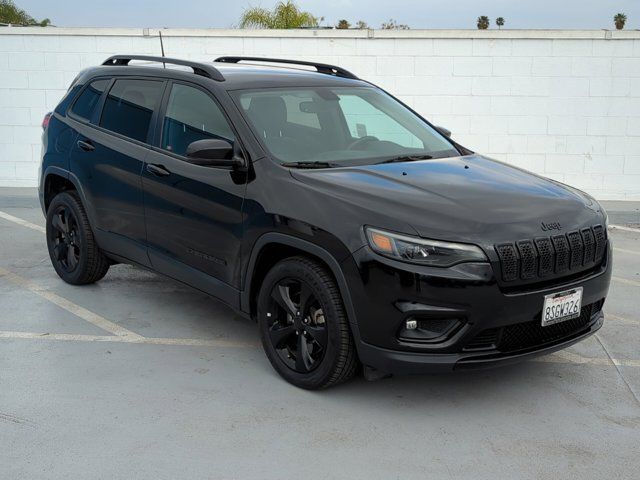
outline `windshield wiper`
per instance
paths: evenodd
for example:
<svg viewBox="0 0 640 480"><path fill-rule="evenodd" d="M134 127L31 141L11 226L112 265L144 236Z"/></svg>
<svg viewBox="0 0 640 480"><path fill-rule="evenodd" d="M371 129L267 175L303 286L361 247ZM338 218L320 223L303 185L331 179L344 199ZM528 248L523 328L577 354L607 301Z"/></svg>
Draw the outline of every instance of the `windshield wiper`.
<svg viewBox="0 0 640 480"><path fill-rule="evenodd" d="M329 168L337 166L338 164L321 161L300 161L298 162L293 162L283 163L282 165L287 167L312 169L315 168Z"/></svg>
<svg viewBox="0 0 640 480"><path fill-rule="evenodd" d="M378 163L382 164L389 163L406 162L431 159L434 157L430 155L403 155L401 156L395 157Z"/></svg>

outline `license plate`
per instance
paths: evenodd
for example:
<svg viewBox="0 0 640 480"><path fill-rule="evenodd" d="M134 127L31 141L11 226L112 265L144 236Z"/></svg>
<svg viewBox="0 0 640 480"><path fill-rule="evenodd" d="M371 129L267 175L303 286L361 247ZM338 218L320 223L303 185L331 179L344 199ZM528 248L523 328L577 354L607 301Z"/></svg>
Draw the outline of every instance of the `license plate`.
<svg viewBox="0 0 640 480"><path fill-rule="evenodd" d="M542 313L542 327L547 326L578 317L580 316L582 295L583 289L579 287L574 289L548 295L545 295Z"/></svg>

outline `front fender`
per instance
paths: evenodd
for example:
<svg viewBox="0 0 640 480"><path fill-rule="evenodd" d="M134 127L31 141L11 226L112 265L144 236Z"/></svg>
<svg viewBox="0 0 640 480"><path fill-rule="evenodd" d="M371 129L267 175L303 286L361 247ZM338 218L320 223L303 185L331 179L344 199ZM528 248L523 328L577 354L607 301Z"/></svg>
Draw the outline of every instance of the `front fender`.
<svg viewBox="0 0 640 480"><path fill-rule="evenodd" d="M288 234L277 232L270 232L264 234L257 239L253 246L247 266L247 271L244 281L244 287L241 293L241 309L245 312L249 313L251 309L251 288L253 276L255 272L256 263L263 248L271 244L278 244L292 247L307 253L322 260L331 271L337 282L343 301L356 343L358 345L360 336L357 324L356 316L347 282L339 261L327 250L320 246L301 238Z"/></svg>

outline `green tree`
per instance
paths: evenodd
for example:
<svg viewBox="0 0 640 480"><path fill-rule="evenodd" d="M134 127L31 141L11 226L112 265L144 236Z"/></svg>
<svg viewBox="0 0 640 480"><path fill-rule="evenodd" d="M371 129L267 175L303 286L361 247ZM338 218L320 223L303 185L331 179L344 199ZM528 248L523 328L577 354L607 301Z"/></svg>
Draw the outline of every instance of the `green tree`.
<svg viewBox="0 0 640 480"><path fill-rule="evenodd" d="M356 27L354 28L361 29L367 29L369 28L367 23L362 20L358 20L356 23Z"/></svg>
<svg viewBox="0 0 640 480"><path fill-rule="evenodd" d="M336 27L338 29L349 29L351 26L351 24L345 19L340 19Z"/></svg>
<svg viewBox="0 0 640 480"><path fill-rule="evenodd" d="M483 16L478 17L477 22L477 28L483 30L488 29L490 24L489 18L488 17L483 15Z"/></svg>
<svg viewBox="0 0 640 480"><path fill-rule="evenodd" d="M258 7L246 9L243 13L240 20L240 28L290 29L294 28L311 27L317 27L321 18L315 16L308 12L302 10L291 0L277 2L273 10Z"/></svg>
<svg viewBox="0 0 640 480"><path fill-rule="evenodd" d="M388 22L384 22L381 26L381 29L398 30L407 30L411 28L408 25L404 24L398 24L394 19L390 19Z"/></svg>
<svg viewBox="0 0 640 480"><path fill-rule="evenodd" d="M51 21L47 18L40 21L36 20L23 10L16 6L12 0L0 0L0 23L28 26L47 26L51 24Z"/></svg>
<svg viewBox="0 0 640 480"><path fill-rule="evenodd" d="M502 26L504 26L505 21L503 17L497 17L496 20L496 25L497 25L500 30Z"/></svg>
<svg viewBox="0 0 640 480"><path fill-rule="evenodd" d="M627 18L625 14L623 13L619 13L614 16L614 21L616 28L616 29L621 30L624 28Z"/></svg>

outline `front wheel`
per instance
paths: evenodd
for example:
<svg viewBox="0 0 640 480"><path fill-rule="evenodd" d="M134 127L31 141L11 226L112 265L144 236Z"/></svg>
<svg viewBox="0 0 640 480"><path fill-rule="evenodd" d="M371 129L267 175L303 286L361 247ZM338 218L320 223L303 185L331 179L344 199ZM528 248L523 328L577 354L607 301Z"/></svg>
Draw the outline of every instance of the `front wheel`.
<svg viewBox="0 0 640 480"><path fill-rule="evenodd" d="M322 265L306 257L294 257L282 261L274 266L265 278L258 297L257 312L263 347L272 365L281 376L294 385L307 389L321 389L344 381L353 376L358 364L357 355L340 293L334 279Z"/></svg>
<svg viewBox="0 0 640 480"><path fill-rule="evenodd" d="M86 213L78 195L75 191L61 192L53 198L47 211L46 228L47 246L52 264L57 273L65 282L76 285L94 283L105 276L109 268L109 261L100 250L94 238Z"/></svg>

